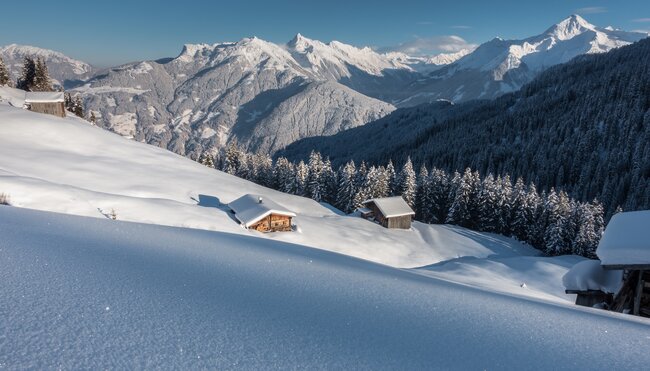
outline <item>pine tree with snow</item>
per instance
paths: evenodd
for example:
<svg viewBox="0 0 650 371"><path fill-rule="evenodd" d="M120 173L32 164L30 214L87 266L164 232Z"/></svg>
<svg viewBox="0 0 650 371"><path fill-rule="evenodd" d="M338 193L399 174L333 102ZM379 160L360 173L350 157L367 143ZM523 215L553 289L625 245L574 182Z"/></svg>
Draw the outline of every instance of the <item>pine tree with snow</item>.
<svg viewBox="0 0 650 371"><path fill-rule="evenodd" d="M417 179L410 157L409 157L400 172L398 179L397 194L402 196L402 197L411 208L415 208L415 199Z"/></svg>
<svg viewBox="0 0 650 371"><path fill-rule="evenodd" d="M468 167L461 178L456 190L453 203L450 208L449 214L446 222L450 224L454 224L466 227L471 229L475 229L479 222L480 196L481 185L480 178L477 172L472 173Z"/></svg>
<svg viewBox="0 0 650 371"><path fill-rule="evenodd" d="M96 117L93 111L91 111L90 114L88 121L93 124L96 124Z"/></svg>
<svg viewBox="0 0 650 371"><path fill-rule="evenodd" d="M500 191L497 189L501 187L500 181L495 181L494 177L490 172L485 178L482 183L479 208L479 216L478 229L482 231L491 232L496 232L499 228L499 198L498 196Z"/></svg>
<svg viewBox="0 0 650 371"><path fill-rule="evenodd" d="M29 56L25 56L24 58L21 75L18 80L16 86L19 90L20 89L28 91L32 91L34 85L34 81L36 72L36 65L33 58Z"/></svg>
<svg viewBox="0 0 650 371"><path fill-rule="evenodd" d="M309 169L307 165L302 160L296 165L295 178L295 193L296 195L308 197L309 196L308 183Z"/></svg>
<svg viewBox="0 0 650 371"><path fill-rule="evenodd" d="M338 208L346 213L352 213L355 209L355 197L357 193L356 178L356 168L354 163L351 159L346 165L340 168L338 178L338 186L336 206Z"/></svg>
<svg viewBox="0 0 650 371"><path fill-rule="evenodd" d="M324 185L321 178L323 170L324 164L321 156L319 152L312 151L309 158L308 164L309 172L307 182L307 188L308 196L318 202L320 202L322 199L324 191Z"/></svg>
<svg viewBox="0 0 650 371"><path fill-rule="evenodd" d="M511 203L512 207L511 214L512 217L510 226L511 234L522 242L525 238L526 216L526 211L527 207L526 200L526 187L522 178L518 178L513 188Z"/></svg>
<svg viewBox="0 0 650 371"><path fill-rule="evenodd" d="M443 223L446 221L448 212L451 205L450 196L451 182L447 173L440 169L434 168L429 177L429 198L430 196L429 206L431 209L430 214L431 212L430 219L426 222ZM461 176L457 173L458 177Z"/></svg>
<svg viewBox="0 0 650 371"><path fill-rule="evenodd" d="M323 170L321 176L321 182L323 186L324 191L322 200L332 205L335 205L337 201L337 197L338 183L337 172L334 171L331 162L328 157L324 162L323 166Z"/></svg>
<svg viewBox="0 0 650 371"><path fill-rule="evenodd" d="M203 152L199 157L198 162L205 166L212 168L216 167L214 165L213 157L207 152Z"/></svg>
<svg viewBox="0 0 650 371"><path fill-rule="evenodd" d="M45 92L48 91L53 91L53 89L50 78L46 63L42 58L38 58L35 65L35 70L32 90L35 91ZM76 115L82 117L82 116Z"/></svg>
<svg viewBox="0 0 650 371"><path fill-rule="evenodd" d="M498 223L496 232L507 236L511 235L512 211L512 184L509 175L506 175L502 178L498 178L497 197Z"/></svg>
<svg viewBox="0 0 650 371"><path fill-rule="evenodd" d="M7 68L1 56L0 57L0 86L10 86L11 84L11 79Z"/></svg>
<svg viewBox="0 0 650 371"><path fill-rule="evenodd" d="M84 113L83 102L80 95L76 95L74 99L74 108L73 113L77 116L81 118L85 117L84 116Z"/></svg>
<svg viewBox="0 0 650 371"><path fill-rule="evenodd" d="M424 221L429 219L428 196L428 184L429 176L428 171L424 163L420 168L419 173L417 177L416 183L415 206L416 218Z"/></svg>
<svg viewBox="0 0 650 371"><path fill-rule="evenodd" d="M396 194L398 185L397 184L396 173L392 160L389 160L385 170L385 174L388 185L388 195L391 196L395 196Z"/></svg>
<svg viewBox="0 0 650 371"><path fill-rule="evenodd" d="M276 160L274 170L274 174L276 189L282 192L289 193L294 193L296 189L295 184L295 177L296 179L295 169L294 165L290 162L285 157L281 157Z"/></svg>

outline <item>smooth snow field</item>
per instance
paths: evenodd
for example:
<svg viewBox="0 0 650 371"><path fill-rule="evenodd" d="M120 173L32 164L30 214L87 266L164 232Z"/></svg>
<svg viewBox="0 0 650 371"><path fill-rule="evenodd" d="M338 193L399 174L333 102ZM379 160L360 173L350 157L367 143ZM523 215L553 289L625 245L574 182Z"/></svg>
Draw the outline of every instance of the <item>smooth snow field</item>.
<svg viewBox="0 0 650 371"><path fill-rule="evenodd" d="M59 214L0 206L0 369L131 369L152 368L175 369L500 369L635 369L650 362L650 326L645 322L626 316L500 295L321 250L238 234L132 223Z"/></svg>

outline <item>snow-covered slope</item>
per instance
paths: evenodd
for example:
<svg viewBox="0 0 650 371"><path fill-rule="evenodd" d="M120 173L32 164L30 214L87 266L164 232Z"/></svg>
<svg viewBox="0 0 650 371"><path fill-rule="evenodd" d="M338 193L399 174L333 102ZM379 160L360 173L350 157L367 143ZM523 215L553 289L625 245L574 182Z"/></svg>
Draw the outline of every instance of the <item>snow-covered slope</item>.
<svg viewBox="0 0 650 371"><path fill-rule="evenodd" d="M31 46L12 44L0 48L0 54L8 68L14 81L20 76L24 59L24 57L29 56L36 58L43 58L46 62L50 76L55 84L62 86L67 85L66 81L86 80L95 70L92 66L84 62L70 58L62 53L55 51Z"/></svg>
<svg viewBox="0 0 650 371"><path fill-rule="evenodd" d="M0 206L0 335L0 367L10 369L288 369L497 369L632 369L649 362L647 321L591 309L572 308L498 295L331 253L242 235L165 227L62 215Z"/></svg>
<svg viewBox="0 0 650 371"><path fill-rule="evenodd" d="M409 105L439 98L461 101L479 98L493 98L504 93L517 90L543 70L554 65L566 62L579 55L605 52L648 37L648 33L628 32L594 26L578 15L572 15L538 35L521 40L504 40L499 37L481 45L471 53L444 67L431 73L427 79L421 79L410 87L415 98L408 101Z"/></svg>
<svg viewBox="0 0 650 371"><path fill-rule="evenodd" d="M333 251L399 267L412 267L428 265L460 256L473 257L535 255L536 251L511 239L478 233L452 226L431 226L415 222L412 231L390 230L356 217L341 216L309 199L277 192L209 168L160 148L132 141L74 118L60 119L0 104L0 135L3 139L0 149L0 193L7 193L15 206L108 219L114 210L118 220L214 230L280 240ZM247 193L259 194L298 214L294 221L300 230L295 233L262 234L242 229L234 219L225 204Z"/></svg>

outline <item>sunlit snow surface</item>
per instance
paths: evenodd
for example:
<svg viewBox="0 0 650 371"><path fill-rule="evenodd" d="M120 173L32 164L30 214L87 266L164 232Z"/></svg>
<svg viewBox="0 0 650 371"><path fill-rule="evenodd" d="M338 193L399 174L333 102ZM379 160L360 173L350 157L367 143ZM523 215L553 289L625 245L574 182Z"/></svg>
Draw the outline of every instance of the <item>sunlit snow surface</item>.
<svg viewBox="0 0 650 371"><path fill-rule="evenodd" d="M168 368L268 369L272 368L333 369L486 369L630 369L650 361L650 326L632 318L588 309L581 310L488 293L325 251L240 235L79 217L0 206L0 353L0 367L9 369Z"/></svg>

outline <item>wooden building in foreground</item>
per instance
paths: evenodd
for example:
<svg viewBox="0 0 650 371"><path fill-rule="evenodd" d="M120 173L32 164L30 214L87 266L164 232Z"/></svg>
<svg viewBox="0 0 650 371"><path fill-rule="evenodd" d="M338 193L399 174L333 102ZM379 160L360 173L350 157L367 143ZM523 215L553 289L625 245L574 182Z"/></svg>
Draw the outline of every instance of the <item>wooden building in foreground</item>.
<svg viewBox="0 0 650 371"><path fill-rule="evenodd" d="M606 270L623 270L623 282L621 288L614 297L610 310L648 317L650 317L650 210L645 211L622 212L613 216L606 228L596 252L601 262L602 267Z"/></svg>
<svg viewBox="0 0 650 371"><path fill-rule="evenodd" d="M48 114L64 118L66 117L66 113L64 99L64 92L26 92L25 99L25 108L31 111L41 113Z"/></svg>
<svg viewBox="0 0 650 371"><path fill-rule="evenodd" d="M394 196L396 197L378 198L367 200L363 202L364 208L359 209L361 216L367 219L376 221L385 228L394 229L410 229L412 220L415 213L409 206L401 196Z"/></svg>
<svg viewBox="0 0 650 371"><path fill-rule="evenodd" d="M246 228L264 232L292 231L292 219L296 214L282 207L271 200L266 199L259 195L247 194L235 200L228 204L240 224Z"/></svg>
<svg viewBox="0 0 650 371"><path fill-rule="evenodd" d="M600 261L596 260L583 260L572 267L563 277L563 282L566 294L576 294L576 305L591 307L608 308L612 305L614 294L618 292L621 288L623 275L621 270L605 270L602 266Z"/></svg>

